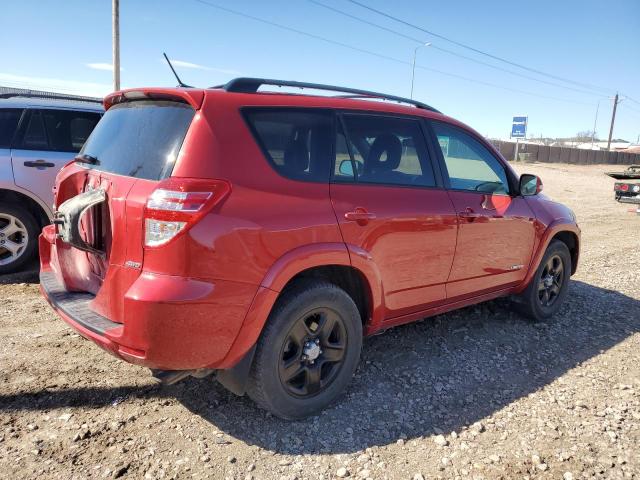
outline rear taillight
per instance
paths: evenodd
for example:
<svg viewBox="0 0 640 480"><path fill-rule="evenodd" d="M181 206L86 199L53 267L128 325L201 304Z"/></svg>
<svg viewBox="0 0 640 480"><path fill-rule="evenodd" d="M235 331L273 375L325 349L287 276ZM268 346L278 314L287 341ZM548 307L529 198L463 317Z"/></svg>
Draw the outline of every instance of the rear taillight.
<svg viewBox="0 0 640 480"><path fill-rule="evenodd" d="M166 243L176 236L185 226L186 222L169 221L163 220L145 218L145 246L150 247L160 246Z"/></svg>
<svg viewBox="0 0 640 480"><path fill-rule="evenodd" d="M221 180L205 180L178 178L173 177L160 183L158 187L148 199L145 208L145 247L157 247L165 244L189 228L210 211L213 207L224 199L231 190L231 186L228 182Z"/></svg>
<svg viewBox="0 0 640 480"><path fill-rule="evenodd" d="M188 212L190 213L198 211L206 205L207 200L212 197L213 192L185 192L162 189L156 189L146 203L146 207L150 210Z"/></svg>
<svg viewBox="0 0 640 480"><path fill-rule="evenodd" d="M619 191L626 192L629 190L629 186L628 184L624 184L618 183L614 185L614 190Z"/></svg>

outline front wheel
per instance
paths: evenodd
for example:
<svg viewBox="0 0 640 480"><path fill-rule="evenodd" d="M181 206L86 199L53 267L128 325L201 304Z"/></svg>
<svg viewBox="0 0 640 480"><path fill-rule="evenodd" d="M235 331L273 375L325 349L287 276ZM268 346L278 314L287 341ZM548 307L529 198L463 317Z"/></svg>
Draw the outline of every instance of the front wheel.
<svg viewBox="0 0 640 480"><path fill-rule="evenodd" d="M35 253L38 240L38 229L37 224L30 212L21 206L10 204L4 204L0 206L0 274L12 273L19 270L28 262L29 262Z"/></svg>
<svg viewBox="0 0 640 480"><path fill-rule="evenodd" d="M531 319L538 321L543 321L548 319L558 311L566 296L570 279L572 265L570 253L566 245L561 241L553 240L548 247L538 268L535 275L527 288L516 300L519 311Z"/></svg>
<svg viewBox="0 0 640 480"><path fill-rule="evenodd" d="M279 417L292 420L305 418L328 406L346 389L358 364L362 343L362 325L359 312L351 297L343 290L332 284L320 281L297 285L283 294L270 316L258 343L249 381L248 394L257 404Z"/></svg>

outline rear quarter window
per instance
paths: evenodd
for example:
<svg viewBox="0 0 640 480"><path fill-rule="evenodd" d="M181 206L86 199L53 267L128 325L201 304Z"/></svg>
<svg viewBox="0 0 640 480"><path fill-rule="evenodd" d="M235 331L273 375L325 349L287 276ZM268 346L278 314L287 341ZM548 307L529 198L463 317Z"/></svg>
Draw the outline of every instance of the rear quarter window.
<svg viewBox="0 0 640 480"><path fill-rule="evenodd" d="M16 131L19 120L22 113L22 109L0 109L0 148L10 148L13 137Z"/></svg>
<svg viewBox="0 0 640 480"><path fill-rule="evenodd" d="M141 100L114 105L106 112L81 150L79 155L89 155L97 159L97 165L83 164L88 167L115 174L150 180L160 180L170 175L195 112L193 108L186 104L170 101L155 101Z"/></svg>
<svg viewBox="0 0 640 480"><path fill-rule="evenodd" d="M269 162L282 176L296 180L319 182L329 182L332 160L334 136L334 125L332 113L325 111L317 111L292 109L275 110L269 109L252 109L244 111L245 117L252 131L257 142L262 149Z"/></svg>
<svg viewBox="0 0 640 480"><path fill-rule="evenodd" d="M100 119L100 113L66 110L58 110L44 109L42 113L49 143L49 149L54 151L71 152L78 152L81 148Z"/></svg>

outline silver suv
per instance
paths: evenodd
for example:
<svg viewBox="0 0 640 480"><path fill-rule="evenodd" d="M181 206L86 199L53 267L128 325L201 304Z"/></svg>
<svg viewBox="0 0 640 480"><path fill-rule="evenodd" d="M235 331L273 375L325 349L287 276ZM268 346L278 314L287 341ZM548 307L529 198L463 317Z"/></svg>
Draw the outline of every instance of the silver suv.
<svg viewBox="0 0 640 480"><path fill-rule="evenodd" d="M0 274L8 273L21 269L36 253L39 231L52 220L53 189L57 172L76 155L104 112L99 99L61 95L46 95L20 92L4 93L0 92Z"/></svg>

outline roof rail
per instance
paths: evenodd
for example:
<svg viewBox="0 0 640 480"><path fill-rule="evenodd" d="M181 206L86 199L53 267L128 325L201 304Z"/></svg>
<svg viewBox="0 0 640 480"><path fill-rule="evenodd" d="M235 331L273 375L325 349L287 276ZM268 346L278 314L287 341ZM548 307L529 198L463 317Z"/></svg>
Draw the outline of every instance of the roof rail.
<svg viewBox="0 0 640 480"><path fill-rule="evenodd" d="M30 98L37 98L57 100L79 101L83 102L98 103L102 104L103 100L101 98L51 92L24 89L0 87L0 99L4 99L17 97Z"/></svg>
<svg viewBox="0 0 640 480"><path fill-rule="evenodd" d="M222 88L228 92L245 93L256 93L261 86L268 85L282 87L308 88L309 89L340 92L349 94L364 98L375 98L413 105L419 108L439 113L439 111L428 105L415 100L397 96L364 90L321 84L293 81L245 77L239 77L231 80L223 86L213 88Z"/></svg>

